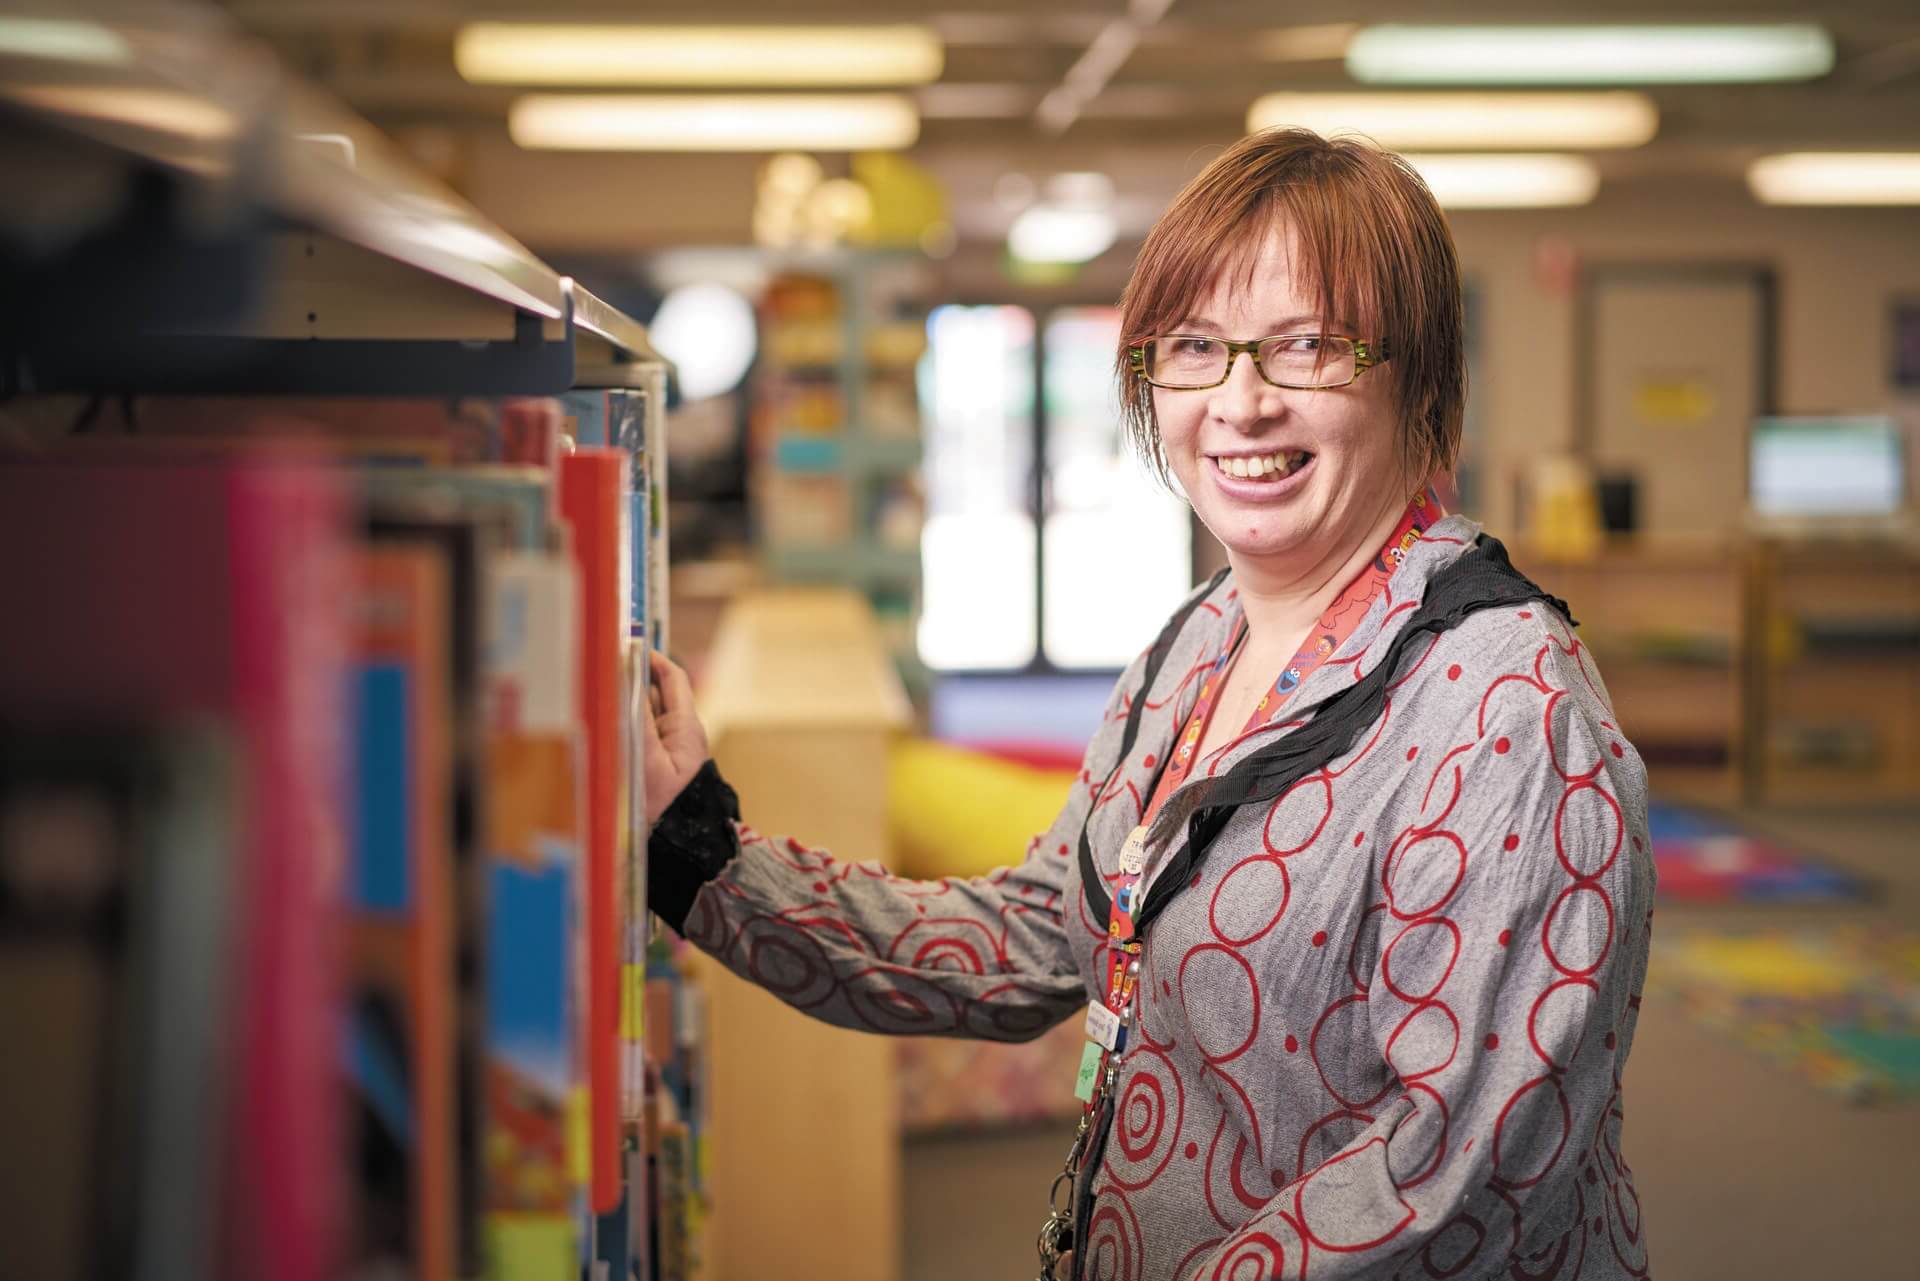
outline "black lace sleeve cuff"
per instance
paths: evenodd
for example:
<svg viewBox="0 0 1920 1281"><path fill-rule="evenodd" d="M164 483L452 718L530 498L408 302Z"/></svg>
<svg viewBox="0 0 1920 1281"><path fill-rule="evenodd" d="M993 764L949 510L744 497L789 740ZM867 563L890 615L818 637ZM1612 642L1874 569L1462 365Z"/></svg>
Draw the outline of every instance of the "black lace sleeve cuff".
<svg viewBox="0 0 1920 1281"><path fill-rule="evenodd" d="M648 842L648 906L677 932L682 932L700 889L717 876L738 853L738 840L732 825L740 816L737 794L719 774L715 763L709 758L654 824Z"/></svg>

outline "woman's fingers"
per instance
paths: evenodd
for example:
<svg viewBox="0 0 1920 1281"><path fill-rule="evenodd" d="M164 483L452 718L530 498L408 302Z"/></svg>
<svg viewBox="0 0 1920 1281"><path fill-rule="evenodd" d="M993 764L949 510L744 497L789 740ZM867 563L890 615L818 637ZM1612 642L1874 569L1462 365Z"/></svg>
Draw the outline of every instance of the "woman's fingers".
<svg viewBox="0 0 1920 1281"><path fill-rule="evenodd" d="M691 710L693 699L691 683L685 671L659 651L651 651L650 656L651 668L661 696L663 714L671 714Z"/></svg>

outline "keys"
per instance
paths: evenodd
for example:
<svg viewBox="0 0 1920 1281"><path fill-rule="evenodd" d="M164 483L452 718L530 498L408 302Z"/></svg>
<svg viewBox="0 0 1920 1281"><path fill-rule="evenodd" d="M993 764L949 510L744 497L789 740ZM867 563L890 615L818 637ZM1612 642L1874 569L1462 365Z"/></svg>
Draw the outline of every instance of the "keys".
<svg viewBox="0 0 1920 1281"><path fill-rule="evenodd" d="M1036 1281L1057 1281L1056 1267L1064 1257L1069 1256L1075 1244L1071 1216L1067 1211L1054 1211L1042 1226L1036 1243L1041 1267Z"/></svg>

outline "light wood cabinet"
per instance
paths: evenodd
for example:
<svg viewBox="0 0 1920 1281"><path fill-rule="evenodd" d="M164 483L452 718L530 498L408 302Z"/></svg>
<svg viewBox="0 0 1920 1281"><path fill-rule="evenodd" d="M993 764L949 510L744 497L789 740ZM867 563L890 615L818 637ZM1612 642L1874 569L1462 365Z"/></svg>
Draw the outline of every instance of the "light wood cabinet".
<svg viewBox="0 0 1920 1281"><path fill-rule="evenodd" d="M834 1028L804 1016L702 956L696 972L707 993L712 1117L708 1154L710 1281L895 1281L900 1272L900 1129L892 1043L886 1038ZM718 765L740 796L744 821L761 832L794 836L846 860L887 859L887 773L889 743L909 725L910 707L864 598L847 590L785 590L743 594L723 613L708 660L700 708Z"/></svg>

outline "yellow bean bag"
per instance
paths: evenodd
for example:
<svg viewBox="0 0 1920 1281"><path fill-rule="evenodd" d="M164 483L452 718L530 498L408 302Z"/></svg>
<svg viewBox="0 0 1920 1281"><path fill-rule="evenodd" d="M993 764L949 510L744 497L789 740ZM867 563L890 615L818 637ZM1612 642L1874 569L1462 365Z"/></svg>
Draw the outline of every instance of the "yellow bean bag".
<svg viewBox="0 0 1920 1281"><path fill-rule="evenodd" d="M898 875L920 879L977 876L1024 860L1032 838L1048 829L1066 801L1076 773L1034 768L975 751L923 739L900 739L891 752L889 819L892 870Z"/></svg>

